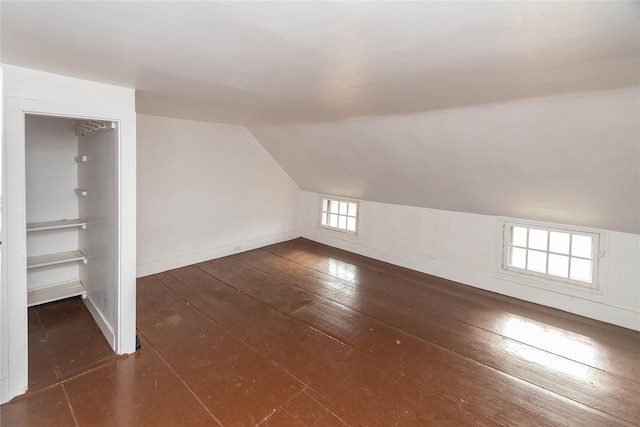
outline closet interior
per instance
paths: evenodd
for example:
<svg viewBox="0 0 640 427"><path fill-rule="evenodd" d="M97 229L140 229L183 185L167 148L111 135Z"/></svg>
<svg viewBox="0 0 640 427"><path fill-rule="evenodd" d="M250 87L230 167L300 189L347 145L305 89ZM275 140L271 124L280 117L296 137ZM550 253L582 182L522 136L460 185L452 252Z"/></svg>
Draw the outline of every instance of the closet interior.
<svg viewBox="0 0 640 427"><path fill-rule="evenodd" d="M99 306L100 301L114 301L117 290L117 229L118 225L117 204L117 123L40 115L26 115L25 142L27 262L27 285L28 307L75 296L89 297Z"/></svg>

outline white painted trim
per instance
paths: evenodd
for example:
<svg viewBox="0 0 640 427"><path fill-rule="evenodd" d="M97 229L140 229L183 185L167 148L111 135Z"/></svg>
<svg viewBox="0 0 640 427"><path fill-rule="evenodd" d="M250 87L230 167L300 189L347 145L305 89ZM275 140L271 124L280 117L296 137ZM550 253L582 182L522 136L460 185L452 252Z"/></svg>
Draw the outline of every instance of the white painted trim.
<svg viewBox="0 0 640 427"><path fill-rule="evenodd" d="M334 196L322 194L318 194L318 205L317 228L351 235L356 237L358 234L360 213L360 200ZM357 207L356 220L356 231L351 231L346 229L342 229L337 227L332 227L328 225L324 225L322 222L323 206L323 200L332 201L344 202L351 203L355 203Z"/></svg>
<svg viewBox="0 0 640 427"><path fill-rule="evenodd" d="M104 316L100 310L96 307L90 297L82 299L84 303L103 334L105 338L109 343L112 348L116 348L116 334L106 320Z"/></svg>
<svg viewBox="0 0 640 427"><path fill-rule="evenodd" d="M115 351L120 354L135 352L135 266L136 242L135 215L136 191L136 115L134 109L134 93L133 89L121 88L17 67L5 66L3 81L4 126L3 187L3 217L2 280L0 288L0 315L2 319L0 364L3 368L3 385L0 404L26 391L28 382L26 254L25 187L25 114L33 114L119 122L121 131L118 145L123 163L119 165L118 176L119 187L118 204L122 216L119 223L119 238L120 258L118 268L120 287L118 291L118 318L113 320L113 332L118 340L111 339Z"/></svg>
<svg viewBox="0 0 640 427"><path fill-rule="evenodd" d="M604 230L597 230L591 228L539 221L502 217L497 217L496 224L496 260L495 277L512 283L579 298L590 300L595 302L602 303L606 302L608 258L608 233ZM506 225L521 225L525 227L538 227L542 229L553 230L575 234L586 234L594 238L594 268L593 273L595 288L589 287L570 280L559 279L555 280L550 276L529 272L522 272L517 269L506 269L502 266L506 264L506 255L505 246L507 237L506 232Z"/></svg>
<svg viewBox="0 0 640 427"><path fill-rule="evenodd" d="M2 294L6 296L0 308L0 312L6 316L2 331L4 341L6 336L6 349L3 353L7 359L7 393L2 395L0 403L4 403L12 398L25 392L28 384L28 349L26 261L25 173L24 175L25 161L25 114L5 98L4 107L4 134L5 150L2 164L4 176L3 225L3 271ZM10 183L8 177L12 178Z"/></svg>
<svg viewBox="0 0 640 427"><path fill-rule="evenodd" d="M117 299L118 306L116 334L117 340L114 348L117 354L128 354L136 352L136 258L137 254L136 247L137 214L136 210L137 172L137 150L136 146L137 128L137 120L135 112L131 111L119 121L118 156L117 166L118 186L118 246L119 255L117 259L119 284Z"/></svg>
<svg viewBox="0 0 640 427"><path fill-rule="evenodd" d="M0 379L0 397L3 397L0 401L4 403L5 402L9 400L7 396L9 396L9 377L4 377Z"/></svg>
<svg viewBox="0 0 640 427"><path fill-rule="evenodd" d="M206 250L195 252L160 260L145 263L137 265L137 277L142 277L173 269L182 267L246 251L255 249L273 244L279 243L301 237L301 230L295 230L289 232L242 241L211 248Z"/></svg>
<svg viewBox="0 0 640 427"><path fill-rule="evenodd" d="M10 333L9 326L9 319L7 303L8 293L7 287L1 285L8 282L7 266L8 264L8 252L6 248L7 220L6 197L7 191L7 168L5 167L6 151L4 121L4 82L2 65L0 63L0 176L0 180L2 191L0 191L1 226L0 229L0 239L3 243L0 247L0 404L8 401L10 397L9 376L9 337Z"/></svg>
<svg viewBox="0 0 640 427"><path fill-rule="evenodd" d="M319 233L315 231L305 230L302 237L324 244L389 263L439 277L489 291L554 308L631 329L640 331L640 319L637 312L630 310L540 289L532 293L530 287L522 286L514 286L514 284L523 285L520 283L462 268L370 247L357 243Z"/></svg>

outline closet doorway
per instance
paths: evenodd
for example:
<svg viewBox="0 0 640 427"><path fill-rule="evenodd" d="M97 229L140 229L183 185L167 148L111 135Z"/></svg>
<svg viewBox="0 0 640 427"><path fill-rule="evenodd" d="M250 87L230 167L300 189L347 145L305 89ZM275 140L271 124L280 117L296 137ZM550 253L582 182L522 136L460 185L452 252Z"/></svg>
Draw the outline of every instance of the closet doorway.
<svg viewBox="0 0 640 427"><path fill-rule="evenodd" d="M14 91L29 89L24 98L5 94L5 150L3 162L4 186L1 316L2 348L0 354L0 366L3 372L0 401L4 402L26 391L28 386L29 309L74 300L93 319L110 355L132 353L135 349L135 114L129 90L78 81L65 77L42 74L40 82L32 75L17 69L12 77ZM70 96L69 86L76 86L79 103L42 100L37 97ZM51 84L53 80L65 82L59 95ZM86 91L88 85L94 89L92 99ZM102 105L95 105L102 96Z"/></svg>
<svg viewBox="0 0 640 427"><path fill-rule="evenodd" d="M28 114L25 119L25 156L27 267L27 295L28 307L76 296L87 297L87 291L91 291L93 303L106 311L113 312L117 296L117 192L117 130L114 122L90 121Z"/></svg>

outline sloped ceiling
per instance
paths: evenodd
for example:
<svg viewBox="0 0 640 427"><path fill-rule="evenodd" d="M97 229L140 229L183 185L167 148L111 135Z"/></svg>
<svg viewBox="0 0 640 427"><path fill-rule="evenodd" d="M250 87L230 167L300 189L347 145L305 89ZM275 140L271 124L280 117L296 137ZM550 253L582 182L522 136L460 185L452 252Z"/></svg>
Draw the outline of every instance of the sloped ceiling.
<svg viewBox="0 0 640 427"><path fill-rule="evenodd" d="M405 115L336 122L263 126L251 126L250 130L304 190L412 206L541 220L638 233L640 226L640 98L637 88L570 97L503 103Z"/></svg>
<svg viewBox="0 0 640 427"><path fill-rule="evenodd" d="M638 100L640 40L639 2L101 2L1 2L2 62L138 89L137 111L148 114L246 125L304 190L417 206L550 220L640 233L638 166Z"/></svg>

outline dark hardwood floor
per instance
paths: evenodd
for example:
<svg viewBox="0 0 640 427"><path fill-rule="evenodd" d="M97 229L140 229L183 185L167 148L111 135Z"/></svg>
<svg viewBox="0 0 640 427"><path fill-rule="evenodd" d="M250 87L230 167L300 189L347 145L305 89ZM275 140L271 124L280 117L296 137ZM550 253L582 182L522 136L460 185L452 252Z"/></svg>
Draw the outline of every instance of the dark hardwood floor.
<svg viewBox="0 0 640 427"><path fill-rule="evenodd" d="M29 378L34 388L26 395L0 407L2 426L40 425L121 426L201 425L244 426L460 426L483 425L541 426L611 426L640 425L640 333L458 284L300 239L138 279L138 328L143 348L134 355L104 358L101 350L83 360L85 369L55 374L47 365L47 356L38 355L30 337L30 371L44 379ZM78 334L91 332L72 321ZM69 341L61 331L58 339Z"/></svg>

